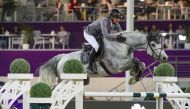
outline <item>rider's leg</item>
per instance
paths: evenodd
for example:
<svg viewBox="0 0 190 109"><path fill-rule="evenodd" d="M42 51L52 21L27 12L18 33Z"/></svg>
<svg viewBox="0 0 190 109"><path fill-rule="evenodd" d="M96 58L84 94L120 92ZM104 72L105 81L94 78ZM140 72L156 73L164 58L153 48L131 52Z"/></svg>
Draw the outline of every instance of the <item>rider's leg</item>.
<svg viewBox="0 0 190 109"><path fill-rule="evenodd" d="M87 68L88 73L95 73L93 70L93 64L95 60L96 54L97 50L98 52L99 46L99 45L94 36L87 34L84 30L84 37L93 48L91 52L90 51L89 64Z"/></svg>
<svg viewBox="0 0 190 109"><path fill-rule="evenodd" d="M89 74L90 73L94 73L93 64L95 60L96 54L94 47L90 53L89 62L87 69Z"/></svg>

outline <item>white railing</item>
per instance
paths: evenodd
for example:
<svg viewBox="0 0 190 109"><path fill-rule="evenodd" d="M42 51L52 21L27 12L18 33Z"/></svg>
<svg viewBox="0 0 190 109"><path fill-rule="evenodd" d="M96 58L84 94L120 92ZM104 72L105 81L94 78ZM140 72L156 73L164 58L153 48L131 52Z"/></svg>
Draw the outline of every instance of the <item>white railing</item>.
<svg viewBox="0 0 190 109"><path fill-rule="evenodd" d="M174 109L190 109L190 99L187 99L190 98L190 97L188 97L186 98L179 98L181 99L175 98L167 98L167 99L171 104ZM171 93L184 94L184 92L180 89L178 85L174 83L169 83L171 84L165 84L164 88L165 87L164 89L163 87L163 91L167 93Z"/></svg>

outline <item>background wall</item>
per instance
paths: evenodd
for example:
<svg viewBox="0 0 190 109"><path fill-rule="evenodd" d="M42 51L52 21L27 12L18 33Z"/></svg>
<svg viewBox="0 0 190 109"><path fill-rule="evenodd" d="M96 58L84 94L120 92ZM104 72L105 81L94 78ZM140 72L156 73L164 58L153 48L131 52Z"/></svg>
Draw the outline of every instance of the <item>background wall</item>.
<svg viewBox="0 0 190 109"><path fill-rule="evenodd" d="M41 30L42 33L49 33L53 30L58 31L60 26L62 25L64 26L66 30L71 32L70 41L70 48L77 49L82 47L81 44L86 41L85 40L83 37L83 30L85 27L86 26L92 22L44 22L46 23L38 22L34 22L36 23L30 22L32 23L27 22L29 23L25 23L25 24L33 26L33 28L37 30ZM155 24L158 28L158 29L162 30L167 31L168 26L171 22L173 24L174 32L177 29L178 25L189 26L190 24L190 20L188 21L135 21L135 26L136 26L142 29L146 24L150 29L153 24ZM20 25L20 23L2 23L0 26L3 26L10 31L12 31L14 26L16 25ZM126 30L126 22L121 22L122 29L125 30Z"/></svg>

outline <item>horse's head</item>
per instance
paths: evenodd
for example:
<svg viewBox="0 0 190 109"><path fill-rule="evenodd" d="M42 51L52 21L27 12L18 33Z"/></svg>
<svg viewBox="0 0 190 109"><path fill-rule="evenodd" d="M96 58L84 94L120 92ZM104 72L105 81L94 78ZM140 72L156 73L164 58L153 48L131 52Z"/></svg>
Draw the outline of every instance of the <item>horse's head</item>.
<svg viewBox="0 0 190 109"><path fill-rule="evenodd" d="M156 35L159 37L155 37L152 35L151 34L147 36L147 34L140 32L130 32L124 31L120 33L116 33L119 34L123 33L122 34L122 36L127 38L125 42L120 42L122 43L126 45L126 46L131 48L138 49L145 48L147 52L150 56L152 56L156 59L160 60L161 61L167 61L168 57L164 50L163 50L161 45L160 38L159 34ZM116 47L112 47L115 45L113 43L111 46L111 50L112 48L114 52ZM121 46L117 47L120 48L120 47Z"/></svg>
<svg viewBox="0 0 190 109"><path fill-rule="evenodd" d="M150 34L146 37L147 39L147 45L146 49L147 53L148 54L152 56L156 59L160 60L161 62L166 61L167 61L168 57L164 50L162 48L161 44L160 37L159 33L154 36L151 34Z"/></svg>

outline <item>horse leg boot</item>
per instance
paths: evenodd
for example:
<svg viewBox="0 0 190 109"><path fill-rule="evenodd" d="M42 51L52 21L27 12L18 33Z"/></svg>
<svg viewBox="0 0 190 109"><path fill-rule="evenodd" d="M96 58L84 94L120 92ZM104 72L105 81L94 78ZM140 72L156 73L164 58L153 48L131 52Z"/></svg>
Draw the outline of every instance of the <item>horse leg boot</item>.
<svg viewBox="0 0 190 109"><path fill-rule="evenodd" d="M87 69L87 73L91 74L95 74L93 67L93 64L95 60L96 54L96 52L94 48L93 48L91 52L89 57L89 61Z"/></svg>

